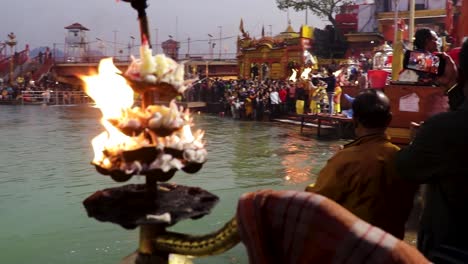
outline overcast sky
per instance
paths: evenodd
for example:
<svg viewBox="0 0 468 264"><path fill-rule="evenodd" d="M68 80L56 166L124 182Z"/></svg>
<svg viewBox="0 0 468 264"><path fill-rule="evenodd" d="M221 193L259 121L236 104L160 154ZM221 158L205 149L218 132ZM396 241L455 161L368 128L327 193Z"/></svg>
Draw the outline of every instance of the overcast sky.
<svg viewBox="0 0 468 264"><path fill-rule="evenodd" d="M105 40L107 44L107 54L112 56L113 50L114 31L117 31L117 42L123 45L119 48L126 50L131 40L130 36L137 37L135 44L139 44L139 30L136 11L127 3L114 0L19 0L17 1L2 1L1 5L2 13L0 17L0 41L6 40L8 32L14 32L17 37L18 45L17 50L22 50L27 43L33 48L44 46L52 47L53 43L57 43L57 47L63 46L66 31L64 27L77 22L91 30L87 33L88 41L93 42L98 38ZM149 6L147 10L151 37L151 43L155 42L156 30L159 43L168 39L169 34L181 42L180 54L185 54L187 49L187 38L191 37L190 53L208 53L208 33L219 39L221 26L223 38L233 37L222 41L222 53L235 53L235 41L239 34L239 22L243 17L245 30L252 36L260 37L263 24L267 35L271 32L275 35L285 30L287 25L287 12L278 10L275 0L147 0ZM291 9L289 15L293 27L297 32L301 24L305 23L305 12L296 12ZM318 27L323 28L325 21L309 14L308 24ZM219 52L219 40L217 40L214 52L216 57ZM98 43L93 44L97 49Z"/></svg>

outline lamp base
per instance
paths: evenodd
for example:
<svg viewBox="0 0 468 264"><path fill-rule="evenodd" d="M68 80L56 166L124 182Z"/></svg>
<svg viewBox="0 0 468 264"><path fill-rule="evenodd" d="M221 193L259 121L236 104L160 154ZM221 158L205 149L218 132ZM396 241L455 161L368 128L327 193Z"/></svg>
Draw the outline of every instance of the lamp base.
<svg viewBox="0 0 468 264"><path fill-rule="evenodd" d="M89 216L103 222L111 222L119 225L127 229L134 229L140 225L160 225L163 227L171 226L182 220L189 218L196 219L200 218L210 213L212 208L216 205L219 200L217 196L201 188L185 186L168 183L160 183L156 192L148 191L146 184L131 184L118 187L101 190L96 192L83 201L83 203Z"/></svg>

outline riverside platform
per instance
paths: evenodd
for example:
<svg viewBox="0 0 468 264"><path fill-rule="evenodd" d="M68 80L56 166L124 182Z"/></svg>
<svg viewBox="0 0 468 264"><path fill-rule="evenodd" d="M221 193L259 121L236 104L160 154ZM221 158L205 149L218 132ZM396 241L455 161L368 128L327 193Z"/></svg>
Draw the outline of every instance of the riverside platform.
<svg viewBox="0 0 468 264"><path fill-rule="evenodd" d="M299 119L300 123L300 131L302 135L306 122L316 122L316 133L317 137L320 137L322 128L333 128L336 132L337 137L342 138L348 138L354 136L354 127L352 119L339 115L331 115L324 113L319 113L315 114L295 114L290 116Z"/></svg>

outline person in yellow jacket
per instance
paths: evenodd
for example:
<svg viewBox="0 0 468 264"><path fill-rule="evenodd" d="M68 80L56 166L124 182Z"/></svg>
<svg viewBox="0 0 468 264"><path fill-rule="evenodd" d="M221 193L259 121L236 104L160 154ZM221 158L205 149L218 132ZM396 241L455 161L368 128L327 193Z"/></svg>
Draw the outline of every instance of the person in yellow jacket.
<svg viewBox="0 0 468 264"><path fill-rule="evenodd" d="M335 113L333 114L337 114L341 113L341 99L342 91L341 84L335 87L333 101L334 105L334 109Z"/></svg>
<svg viewBox="0 0 468 264"><path fill-rule="evenodd" d="M389 99L380 91L373 89L363 91L357 95L351 106L354 112L353 119L357 139L346 145L331 158L320 172L315 184L309 185L305 190L323 195L333 200L364 220L390 233L401 240L404 236L405 226L413 204L413 199L417 189L417 185L403 180L397 174L394 165L394 160L399 149L396 145L392 144L385 131L392 118Z"/></svg>
<svg viewBox="0 0 468 264"><path fill-rule="evenodd" d="M325 92L326 85L323 81L319 81L316 86L311 82L310 83L311 88L312 88L309 96L310 100L310 106L309 104L310 112L311 114L315 114L320 113L320 102L323 98L325 94L326 97L326 90Z"/></svg>

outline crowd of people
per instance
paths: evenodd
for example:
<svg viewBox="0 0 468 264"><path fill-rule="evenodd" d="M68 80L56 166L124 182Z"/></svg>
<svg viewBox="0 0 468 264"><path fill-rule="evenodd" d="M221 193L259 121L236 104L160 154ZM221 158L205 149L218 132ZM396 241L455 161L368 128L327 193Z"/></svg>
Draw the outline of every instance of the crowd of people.
<svg viewBox="0 0 468 264"><path fill-rule="evenodd" d="M43 82L39 83L29 82L25 78L21 78L12 84L4 82L0 80L0 101L19 102L45 103L46 104L53 102L55 100L59 100L60 104L82 103L83 99L81 94L83 93L80 89L61 84L56 84L53 82ZM52 90L59 92L52 97Z"/></svg>
<svg viewBox="0 0 468 264"><path fill-rule="evenodd" d="M240 224L241 238L247 246L250 260L260 263L468 263L468 205L465 200L468 189L468 165L466 152L468 146L468 39L463 44L457 60L458 67L450 57L443 53L439 54L446 66L442 75L430 77L452 98L449 111L435 115L421 124L416 125L411 144L402 148L392 144L385 131L392 119L389 99L381 90L365 89L358 94L352 103L353 121L357 138L335 154L321 170L315 183L308 186L304 192L286 191L263 191L246 194L240 199L237 219ZM405 237L405 225L411 212L415 199L420 194L423 204L417 239L417 250L399 241ZM422 41L434 42L432 37ZM283 230L294 231L289 234ZM426 46L432 43L421 43Z"/></svg>
<svg viewBox="0 0 468 264"><path fill-rule="evenodd" d="M300 78L297 80L273 80L271 79L261 80L257 78L250 79L230 80L214 79L208 83L206 81L195 84L193 88L189 90L185 98L189 101L198 101L219 102L223 105L222 112L225 116L231 116L235 119L252 120L257 120L272 119L284 114L325 113L333 115L337 115L341 113L341 103L342 90L341 86L351 77L345 75L341 69L335 69L328 67L313 71L305 78ZM367 81L364 79L363 89L367 87Z"/></svg>

